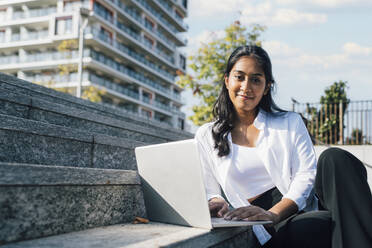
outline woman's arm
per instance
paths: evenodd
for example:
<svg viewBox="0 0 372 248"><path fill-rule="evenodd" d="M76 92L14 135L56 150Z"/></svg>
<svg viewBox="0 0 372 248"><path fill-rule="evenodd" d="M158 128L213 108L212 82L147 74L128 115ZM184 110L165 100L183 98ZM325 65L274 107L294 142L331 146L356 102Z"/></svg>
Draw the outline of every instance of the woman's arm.
<svg viewBox="0 0 372 248"><path fill-rule="evenodd" d="M208 201L209 209L212 217L222 217L228 210L228 204L221 195L221 189L217 180L216 179L212 169L213 165L212 159L209 157L212 153L207 151L208 149L204 146L208 146L207 137L203 133L205 127L201 127L197 132L195 136L196 141L198 146L199 154L202 170L205 188Z"/></svg>
<svg viewBox="0 0 372 248"><path fill-rule="evenodd" d="M283 194L283 198L290 199L296 203L299 211L306 207L308 198L312 196L314 184L316 173L316 163L317 165L316 157L313 145L310 136L306 127L300 116L296 114L296 127L293 133L293 144L291 152L291 182L287 193Z"/></svg>

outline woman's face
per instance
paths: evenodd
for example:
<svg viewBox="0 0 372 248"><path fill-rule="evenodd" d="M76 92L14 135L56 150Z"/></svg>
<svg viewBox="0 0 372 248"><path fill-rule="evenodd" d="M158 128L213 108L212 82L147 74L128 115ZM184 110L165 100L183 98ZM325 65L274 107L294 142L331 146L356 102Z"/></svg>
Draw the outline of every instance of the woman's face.
<svg viewBox="0 0 372 248"><path fill-rule="evenodd" d="M266 80L264 72L261 67L257 64L255 59L247 56L239 58L235 64L230 72L228 77L225 77L225 83L228 90L229 95L230 99L234 106L234 107L238 114L245 114L255 110L262 98L264 94L268 92L270 85L266 85Z"/></svg>

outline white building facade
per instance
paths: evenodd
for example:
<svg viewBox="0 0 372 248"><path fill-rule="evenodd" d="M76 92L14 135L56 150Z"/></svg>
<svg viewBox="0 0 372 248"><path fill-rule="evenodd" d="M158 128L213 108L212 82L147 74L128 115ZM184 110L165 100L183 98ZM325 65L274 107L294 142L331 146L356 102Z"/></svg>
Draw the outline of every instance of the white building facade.
<svg viewBox="0 0 372 248"><path fill-rule="evenodd" d="M188 28L183 19L187 14L187 0L12 0L0 1L0 71L31 82L36 82L58 88L68 88L76 95L80 84L83 90L91 85L105 93L101 97L102 103L130 112L136 115L180 129L185 129L185 114L180 111L183 103L180 96L182 89L175 84L175 78L186 71L186 56L178 51L178 47L185 46L187 41L182 37L182 32L186 32ZM62 42L70 40L79 41L79 37L83 37L82 56L79 56L79 46L62 52L59 48ZM76 68L82 63L82 72L74 70L68 73L61 73L61 66ZM80 27L84 32L84 36L79 36Z"/></svg>

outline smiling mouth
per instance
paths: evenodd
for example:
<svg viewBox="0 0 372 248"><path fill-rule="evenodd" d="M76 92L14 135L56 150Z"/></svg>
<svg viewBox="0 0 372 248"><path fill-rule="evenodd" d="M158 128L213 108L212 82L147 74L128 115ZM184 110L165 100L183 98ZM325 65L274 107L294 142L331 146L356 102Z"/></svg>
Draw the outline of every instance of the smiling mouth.
<svg viewBox="0 0 372 248"><path fill-rule="evenodd" d="M254 96L249 96L240 94L236 95L245 99L254 99Z"/></svg>

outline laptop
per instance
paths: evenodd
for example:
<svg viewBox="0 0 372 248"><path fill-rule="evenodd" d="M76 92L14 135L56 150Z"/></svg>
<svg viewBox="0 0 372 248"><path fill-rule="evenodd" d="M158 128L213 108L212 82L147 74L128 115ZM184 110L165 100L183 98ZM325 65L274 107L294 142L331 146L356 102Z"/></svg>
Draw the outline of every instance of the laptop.
<svg viewBox="0 0 372 248"><path fill-rule="evenodd" d="M197 144L194 139L144 146L135 148L135 153L137 162L138 170L141 180L147 216L151 221L210 229L221 227L227 227L248 226L260 224L268 224L272 221L232 221L221 218L211 218L209 211L202 173Z"/></svg>

